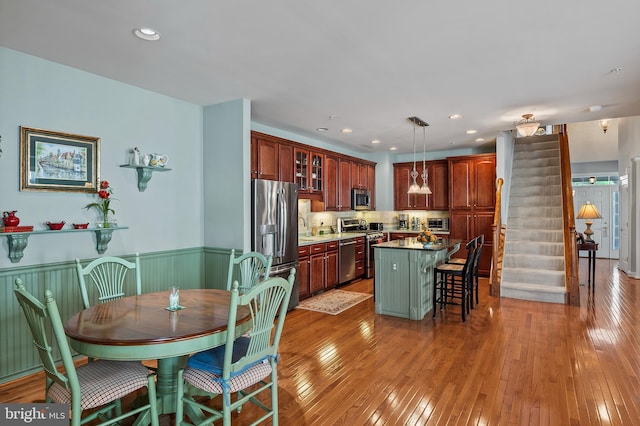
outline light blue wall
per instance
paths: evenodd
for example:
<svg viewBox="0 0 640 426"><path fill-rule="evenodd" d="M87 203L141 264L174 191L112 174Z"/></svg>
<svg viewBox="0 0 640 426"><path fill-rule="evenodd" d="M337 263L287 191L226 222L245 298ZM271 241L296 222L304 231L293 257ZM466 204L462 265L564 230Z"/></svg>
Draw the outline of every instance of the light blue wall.
<svg viewBox="0 0 640 426"><path fill-rule="evenodd" d="M240 99L205 107L204 112L204 143L203 152L205 189L204 198L205 207L204 244L209 247L227 247L246 251L250 250L250 229L251 207L250 178L250 121L251 109L250 100Z"/></svg>
<svg viewBox="0 0 640 426"><path fill-rule="evenodd" d="M19 192L19 126L27 126L101 138L100 175L110 182L115 192L112 204L119 224L129 226L128 230L114 232L106 256L203 246L202 219L203 182L202 175L202 107L8 49L0 48L0 130L3 152L0 158L0 211L17 210L22 225L33 225L35 229L45 229L45 221L87 222L96 223L97 213L82 208L97 198L94 194L62 192ZM82 259L97 257L94 233L65 233L61 234L32 235L21 262L15 265L9 261L7 239L0 237L0 269L69 260L78 257ZM128 161L128 149L138 146L143 153L166 153L170 158L168 166L172 171L154 174L145 192L138 192L136 171L119 167Z"/></svg>

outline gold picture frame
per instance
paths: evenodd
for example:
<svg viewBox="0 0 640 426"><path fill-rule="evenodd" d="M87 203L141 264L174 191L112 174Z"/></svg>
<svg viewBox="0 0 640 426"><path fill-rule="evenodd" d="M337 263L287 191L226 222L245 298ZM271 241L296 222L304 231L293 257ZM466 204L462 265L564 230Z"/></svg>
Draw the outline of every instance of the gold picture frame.
<svg viewBox="0 0 640 426"><path fill-rule="evenodd" d="M99 170L100 138L94 137L21 126L20 131L20 191L27 191L97 192L99 183Z"/></svg>

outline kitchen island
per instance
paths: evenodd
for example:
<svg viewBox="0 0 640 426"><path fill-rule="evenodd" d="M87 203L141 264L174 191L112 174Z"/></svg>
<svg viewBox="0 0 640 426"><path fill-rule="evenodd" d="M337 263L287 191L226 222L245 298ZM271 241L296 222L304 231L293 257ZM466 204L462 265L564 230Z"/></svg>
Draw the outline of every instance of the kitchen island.
<svg viewBox="0 0 640 426"><path fill-rule="evenodd" d="M433 308L434 267L445 261L448 250L461 240L443 240L426 248L414 238L407 238L374 245L375 267L375 313L394 316L416 320L422 320L426 314Z"/></svg>

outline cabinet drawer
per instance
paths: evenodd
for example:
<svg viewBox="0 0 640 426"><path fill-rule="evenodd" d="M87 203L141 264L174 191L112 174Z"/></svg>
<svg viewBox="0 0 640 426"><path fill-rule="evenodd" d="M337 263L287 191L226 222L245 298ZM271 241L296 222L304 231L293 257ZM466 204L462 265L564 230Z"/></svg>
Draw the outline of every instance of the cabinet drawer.
<svg viewBox="0 0 640 426"><path fill-rule="evenodd" d="M331 241L327 243L326 244L326 251L330 251L337 250L339 246L339 241Z"/></svg>
<svg viewBox="0 0 640 426"><path fill-rule="evenodd" d="M326 248L325 243L320 243L322 244L315 244L311 245L310 250L310 254L314 254L321 253L326 251Z"/></svg>
<svg viewBox="0 0 640 426"><path fill-rule="evenodd" d="M364 259L365 255L365 246L362 244L357 244L356 247L356 251L355 256L356 260L359 260Z"/></svg>
<svg viewBox="0 0 640 426"><path fill-rule="evenodd" d="M299 246L298 250L299 258L301 258L309 255L310 251L310 246L306 245L308 246Z"/></svg>
<svg viewBox="0 0 640 426"><path fill-rule="evenodd" d="M360 244L364 245L365 243L365 237L357 237L356 240L356 244L360 245Z"/></svg>

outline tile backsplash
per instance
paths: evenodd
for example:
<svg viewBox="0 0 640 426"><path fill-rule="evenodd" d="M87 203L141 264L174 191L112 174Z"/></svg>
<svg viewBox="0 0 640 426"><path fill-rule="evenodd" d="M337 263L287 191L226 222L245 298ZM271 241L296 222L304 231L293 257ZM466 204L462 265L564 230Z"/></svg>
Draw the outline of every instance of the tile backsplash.
<svg viewBox="0 0 640 426"><path fill-rule="evenodd" d="M350 218L365 219L367 223L374 222L382 222L385 229L397 229L400 211L370 211L320 212L311 212L311 205L310 200L298 200L298 229L299 233L311 232L313 227L318 227L319 230L330 232L332 227L337 228L337 218ZM408 214L410 218L418 217L424 224L428 218L449 218L449 211L425 211L417 210L415 211L403 211L402 213Z"/></svg>

